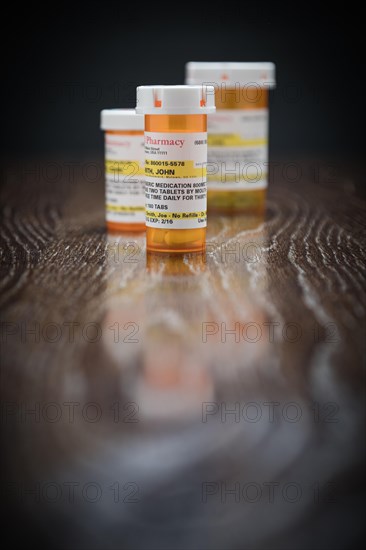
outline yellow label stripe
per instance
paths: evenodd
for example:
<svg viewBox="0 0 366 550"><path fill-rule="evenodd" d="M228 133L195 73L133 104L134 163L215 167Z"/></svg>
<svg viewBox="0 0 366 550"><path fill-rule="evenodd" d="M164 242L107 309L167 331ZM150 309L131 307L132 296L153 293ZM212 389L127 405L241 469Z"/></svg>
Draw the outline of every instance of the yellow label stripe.
<svg viewBox="0 0 366 550"><path fill-rule="evenodd" d="M225 174L225 170L216 174L208 175L208 181L220 181L220 183L224 184L228 182L253 182L260 181L267 178L267 173L260 174L260 173L242 175L244 174Z"/></svg>
<svg viewBox="0 0 366 550"><path fill-rule="evenodd" d="M221 146L225 147L238 146L244 146L248 147L252 146L262 146L266 145L268 140L266 138L254 139L245 139L239 134L208 134L208 146Z"/></svg>
<svg viewBox="0 0 366 550"><path fill-rule="evenodd" d="M183 219L187 219L206 218L206 211L190 212L163 212L150 210L146 210L146 216L151 218L160 219L176 219L178 220Z"/></svg>
<svg viewBox="0 0 366 550"><path fill-rule="evenodd" d="M110 204L106 204L108 205L106 207L108 211L113 212L144 212L145 208L142 206L122 206Z"/></svg>
<svg viewBox="0 0 366 550"><path fill-rule="evenodd" d="M171 160L167 161L159 160L146 159L145 164L145 176L164 179L173 178L205 178L207 172L206 163L205 163L198 167L194 161L175 161Z"/></svg>
<svg viewBox="0 0 366 550"><path fill-rule="evenodd" d="M137 161L118 161L106 160L105 165L105 172L108 174L120 174L124 176L129 176L144 175L144 169L142 165Z"/></svg>

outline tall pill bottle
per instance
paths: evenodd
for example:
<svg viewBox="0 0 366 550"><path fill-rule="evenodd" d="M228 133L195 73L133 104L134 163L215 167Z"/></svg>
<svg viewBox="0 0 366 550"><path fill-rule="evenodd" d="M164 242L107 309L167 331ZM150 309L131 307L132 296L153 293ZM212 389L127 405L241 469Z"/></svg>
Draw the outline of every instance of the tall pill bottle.
<svg viewBox="0 0 366 550"><path fill-rule="evenodd" d="M146 239L148 251L168 253L203 252L205 245L207 218L207 185L206 176L207 154L207 114L215 111L214 100L214 90L212 86L142 86L137 88L137 112L145 115L145 177Z"/></svg>
<svg viewBox="0 0 366 550"><path fill-rule="evenodd" d="M264 211L269 168L268 161L268 127L269 111L268 106L269 90L275 86L275 65L269 62L231 63L189 62L186 66L186 84L214 85L215 92L216 113L208 117L208 208L228 213L237 211L259 213Z"/></svg>
<svg viewBox="0 0 366 550"><path fill-rule="evenodd" d="M144 118L131 109L111 109L101 111L101 127L105 132L105 153L106 219L108 230L112 231L145 231L145 202L144 179Z"/></svg>

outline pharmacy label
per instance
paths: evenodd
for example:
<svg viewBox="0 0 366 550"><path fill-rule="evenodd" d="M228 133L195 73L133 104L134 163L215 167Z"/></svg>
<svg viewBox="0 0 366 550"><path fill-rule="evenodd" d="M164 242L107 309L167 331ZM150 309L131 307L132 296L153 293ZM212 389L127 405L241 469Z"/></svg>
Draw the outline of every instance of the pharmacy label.
<svg viewBox="0 0 366 550"><path fill-rule="evenodd" d="M143 134L137 135L130 135L113 133L106 133L105 138L105 160L106 198L106 217L107 221L117 223L145 223L145 218L144 162L144 138Z"/></svg>
<svg viewBox="0 0 366 550"><path fill-rule="evenodd" d="M146 226L151 227L173 229L191 229L205 227L207 218L207 133L203 132L195 133L175 133L145 132L145 185L146 207Z"/></svg>
<svg viewBox="0 0 366 550"><path fill-rule="evenodd" d="M208 155L207 176L209 189L224 190L242 190L261 189L267 187L268 157L268 109L252 109L218 110L208 117Z"/></svg>

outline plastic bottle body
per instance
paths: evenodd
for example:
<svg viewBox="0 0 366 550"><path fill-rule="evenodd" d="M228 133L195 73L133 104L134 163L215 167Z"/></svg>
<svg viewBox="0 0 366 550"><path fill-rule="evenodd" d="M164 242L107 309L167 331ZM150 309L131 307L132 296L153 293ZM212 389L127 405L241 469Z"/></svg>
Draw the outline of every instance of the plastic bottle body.
<svg viewBox="0 0 366 550"><path fill-rule="evenodd" d="M155 204L154 195L147 192L146 197L146 236L147 250L152 252L175 253L201 252L205 249L206 227L207 192L206 185L206 160L200 168L190 168L191 174L198 176L193 178L187 177L188 164L193 163L191 158L182 159L182 155L191 156L193 149L188 147L188 153L183 153L184 149L179 146L181 142L199 143L200 155L204 152L205 159L207 160L207 114L169 115L161 114L147 114L145 118L145 143L147 135L160 136L160 141L175 142L179 145L173 145L166 151L167 155L164 161L145 160L145 175L161 173L165 171L168 175L154 181L168 182L163 185L173 188L175 182L180 182L170 192L178 195L159 195L160 199L168 197L172 200L166 200L164 204ZM192 213L192 219L188 222L193 226L189 228L180 228L183 213L187 216ZM194 186L196 184L197 188L190 190L193 196L187 196L187 188ZM199 218L193 219L194 211L200 209ZM160 212L154 212L154 206L167 209ZM160 161L168 169L156 168ZM205 144L201 144L203 133L206 137ZM199 195L199 206L195 207L196 199ZM146 182L146 189L150 191L148 180L148 176ZM170 139L177 135L180 139ZM198 185L201 193L197 195ZM186 206L179 208L184 202ZM176 160L178 155L181 160ZM195 139L196 135L200 139Z"/></svg>
<svg viewBox="0 0 366 550"><path fill-rule="evenodd" d="M248 212L260 214L264 211L267 185L268 157L268 89L255 86L251 87L242 86L230 87L223 84L215 89L216 114L210 116L208 126L208 162L210 167L208 178L208 209L225 213L236 212Z"/></svg>
<svg viewBox="0 0 366 550"><path fill-rule="evenodd" d="M212 112L208 117L208 209L226 214L239 213L264 214L269 167L268 160L268 126L269 112L268 108L269 90L274 88L276 83L274 62L253 62L193 62L186 63L186 81L188 85L214 85L216 112Z"/></svg>
<svg viewBox="0 0 366 550"><path fill-rule="evenodd" d="M144 141L144 130L105 130L105 142L106 204L106 224L109 232L141 232L145 230L144 185L144 155L143 151Z"/></svg>

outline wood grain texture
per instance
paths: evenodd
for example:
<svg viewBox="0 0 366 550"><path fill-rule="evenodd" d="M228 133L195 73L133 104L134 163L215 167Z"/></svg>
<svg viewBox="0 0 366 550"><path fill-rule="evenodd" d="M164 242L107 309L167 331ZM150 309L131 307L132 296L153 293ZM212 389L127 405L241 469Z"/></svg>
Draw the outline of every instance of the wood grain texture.
<svg viewBox="0 0 366 550"><path fill-rule="evenodd" d="M61 177L52 184L41 174L29 181L9 176L3 190L3 222L1 233L3 452L9 510L16 510L52 548L300 548L347 548L361 536L362 485L365 342L365 202L357 196L350 171L331 182L315 179L310 163L302 163L302 180L292 183L277 175L271 183L265 218L210 216L206 254L180 258L146 255L144 235L107 235L104 228L103 181Z"/></svg>

